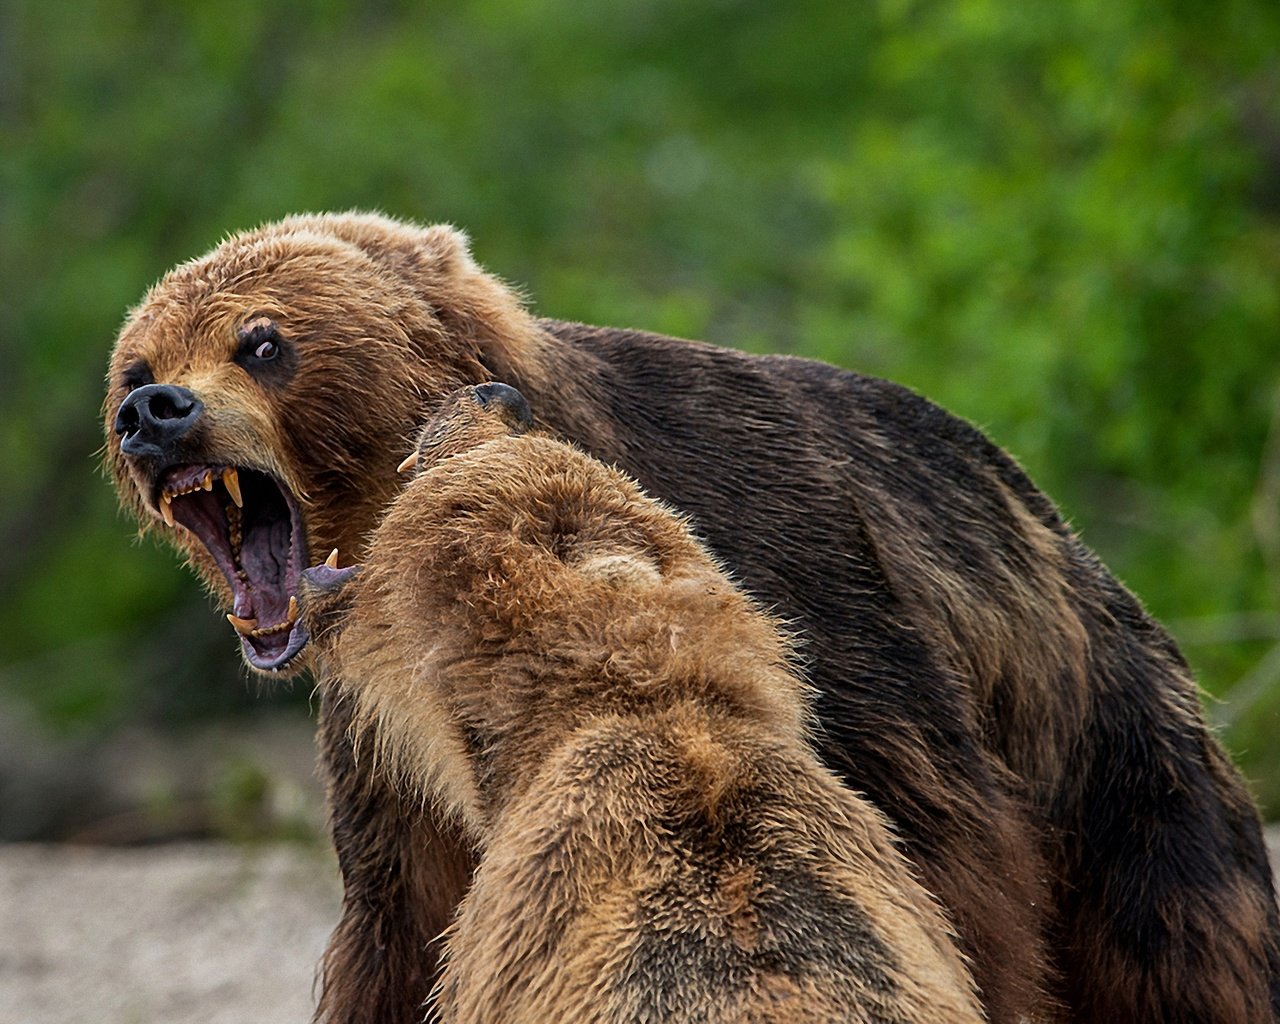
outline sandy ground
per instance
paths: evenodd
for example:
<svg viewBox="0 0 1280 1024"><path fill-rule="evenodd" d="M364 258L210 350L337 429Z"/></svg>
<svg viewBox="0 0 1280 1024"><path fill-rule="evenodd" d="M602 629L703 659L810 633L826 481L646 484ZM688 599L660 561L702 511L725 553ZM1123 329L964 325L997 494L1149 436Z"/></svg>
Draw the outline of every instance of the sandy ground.
<svg viewBox="0 0 1280 1024"><path fill-rule="evenodd" d="M306 1024L314 1007L314 968L338 912L340 894L335 862L328 853L302 846L247 847L204 843L127 849L0 844L0 1024ZM1280 862L1280 828L1268 833L1274 863Z"/></svg>
<svg viewBox="0 0 1280 1024"><path fill-rule="evenodd" d="M24 845L0 846L0 1024L270 1024L308 1021L314 1008L313 983L316 964L338 915L340 892L336 863L328 853L304 846L248 847L202 843L128 849Z"/></svg>

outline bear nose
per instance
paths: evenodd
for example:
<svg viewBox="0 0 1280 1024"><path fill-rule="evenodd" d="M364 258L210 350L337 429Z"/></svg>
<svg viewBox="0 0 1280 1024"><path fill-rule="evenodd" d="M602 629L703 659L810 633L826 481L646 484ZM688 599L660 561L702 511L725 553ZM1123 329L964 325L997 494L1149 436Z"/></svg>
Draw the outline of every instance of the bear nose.
<svg viewBox="0 0 1280 1024"><path fill-rule="evenodd" d="M532 428L533 420L531 411L524 396L517 389L500 382L487 382L473 387L473 394L477 402L484 408L494 408L512 428L524 431Z"/></svg>
<svg viewBox="0 0 1280 1024"><path fill-rule="evenodd" d="M168 456L173 445L190 431L203 411L203 405L189 389L173 385L150 384L135 389L122 402L115 419L114 428L116 435L122 435L121 448L127 455Z"/></svg>

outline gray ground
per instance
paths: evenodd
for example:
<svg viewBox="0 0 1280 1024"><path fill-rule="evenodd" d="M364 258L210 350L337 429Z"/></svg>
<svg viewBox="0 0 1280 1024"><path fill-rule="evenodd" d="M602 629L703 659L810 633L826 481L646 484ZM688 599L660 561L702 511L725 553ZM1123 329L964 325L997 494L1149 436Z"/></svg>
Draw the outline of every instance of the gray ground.
<svg viewBox="0 0 1280 1024"><path fill-rule="evenodd" d="M308 1021L312 1008L314 967L338 912L339 890L335 865L328 854L307 846L242 847L204 843L127 849L0 844L0 1024L269 1024ZM1273 828L1269 836L1274 858L1280 853L1280 832Z"/></svg>
<svg viewBox="0 0 1280 1024"><path fill-rule="evenodd" d="M203 843L124 849L14 844L0 847L0 1024L269 1024L308 1021L314 1006L314 968L338 913L340 893L335 862L326 852L298 845L259 848Z"/></svg>
<svg viewBox="0 0 1280 1024"><path fill-rule="evenodd" d="M335 859L324 842L320 787L314 772L314 726L299 714L266 715L172 736L125 730L93 749L71 749L6 716L0 702L0 836L13 840L40 828L79 841L71 844L0 843L0 1024L305 1024L312 1016L315 967L339 912L340 886ZM236 835L310 835L311 842L279 843L160 842L126 846L219 828Z"/></svg>

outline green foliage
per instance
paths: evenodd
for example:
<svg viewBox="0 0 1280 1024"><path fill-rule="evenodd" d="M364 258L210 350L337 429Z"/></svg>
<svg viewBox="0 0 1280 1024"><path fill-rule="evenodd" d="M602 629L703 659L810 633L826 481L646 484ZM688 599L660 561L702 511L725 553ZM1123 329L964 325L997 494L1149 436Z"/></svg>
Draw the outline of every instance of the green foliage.
<svg viewBox="0 0 1280 1024"><path fill-rule="evenodd" d="M814 356L906 382L991 431L1061 503L1093 546L1175 631L1233 724L1227 736L1270 807L1280 810L1280 746L1268 740L1278 711L1280 572L1274 458L1263 459L1280 388L1280 7L1263 0L1128 5L1088 0L1036 5L1003 0L624 1L604 6L559 0L478 0L458 6L403 3L91 0L70 5L14 0L0 11L0 391L0 610L0 683L67 728L98 729L139 714L169 720L249 702L229 638L167 554L134 545L94 467L101 372L125 308L169 265L204 251L228 232L299 210L362 207L465 226L483 263L525 287L540 312ZM1247 707L1229 703L1244 678Z"/></svg>

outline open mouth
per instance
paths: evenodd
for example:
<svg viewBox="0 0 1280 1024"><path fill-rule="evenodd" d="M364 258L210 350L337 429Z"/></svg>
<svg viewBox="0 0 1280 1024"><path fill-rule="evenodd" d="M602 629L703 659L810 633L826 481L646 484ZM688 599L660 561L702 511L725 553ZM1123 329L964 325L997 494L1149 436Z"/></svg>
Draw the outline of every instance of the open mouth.
<svg viewBox="0 0 1280 1024"><path fill-rule="evenodd" d="M169 470L162 478L156 494L156 506L168 524L180 524L200 539L225 577L233 593L233 611L227 617L240 636L245 658L259 670L277 670L288 663L305 647L308 637L298 619L297 592L301 568L306 564L306 544L297 504L288 490L267 473L231 466L187 465Z"/></svg>

